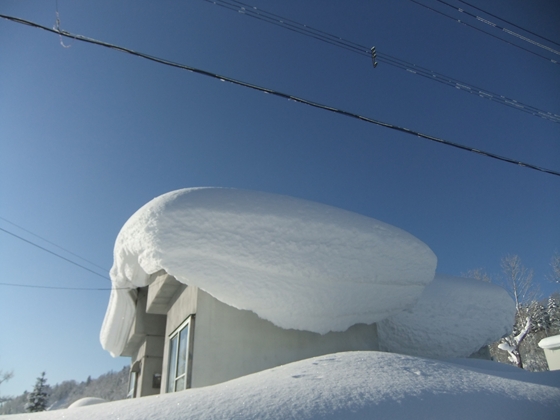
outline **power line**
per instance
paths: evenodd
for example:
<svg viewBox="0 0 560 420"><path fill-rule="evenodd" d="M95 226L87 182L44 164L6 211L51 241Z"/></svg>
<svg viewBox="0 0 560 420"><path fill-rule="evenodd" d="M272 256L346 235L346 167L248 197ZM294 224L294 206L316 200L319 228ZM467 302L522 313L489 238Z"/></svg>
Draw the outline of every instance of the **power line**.
<svg viewBox="0 0 560 420"><path fill-rule="evenodd" d="M96 288L75 287L53 286L39 285L23 284L0 282L0 286L7 286L25 288L47 289L60 290L100 291L109 291L113 288ZM100 274L84 266L62 256L14 233L1 228L0 230L38 248L62 259L65 261L70 263L110 281L112 280L108 277ZM61 247L46 239L41 237L26 229L0 216L1 219L45 241L85 261L89 262L89 261ZM114 288L116 290L130 290L130 288Z"/></svg>
<svg viewBox="0 0 560 420"><path fill-rule="evenodd" d="M560 123L560 115L543 110L516 100L453 78L384 53L378 52L377 59L381 62L408 72L451 87L464 92L469 93L494 102L556 123ZM267 23L272 24L297 33L369 58L372 56L371 48L292 20L236 0L203 0L216 5L231 10Z"/></svg>
<svg viewBox="0 0 560 420"><path fill-rule="evenodd" d="M490 26L501 30L506 33L531 44L557 55L560 55L560 51L553 49L530 38L524 36L492 22L465 10L452 5L442 0L435 0L451 8L456 10Z"/></svg>
<svg viewBox="0 0 560 420"><path fill-rule="evenodd" d="M409 0L412 2L430 10L441 15L450 19L456 22L464 25L481 32L487 35L497 39L510 45L530 53L554 64L560 65L560 61L558 61L540 54L536 52L526 48L502 38L492 34L477 27L447 14L431 7L421 3L415 0Z"/></svg>
<svg viewBox="0 0 560 420"><path fill-rule="evenodd" d="M471 7L488 15L498 19L506 23L524 31L545 40L554 44L560 47L560 44L550 39L517 25L507 20L493 14L480 8L475 6L472 4L462 0L457 0L460 2L466 4Z"/></svg>
<svg viewBox="0 0 560 420"><path fill-rule="evenodd" d="M107 280L111 279L105 275L103 275L84 266L61 255L54 252L35 243L7 230L0 228L0 230L23 241L40 249L66 261L87 271Z"/></svg>
<svg viewBox="0 0 560 420"><path fill-rule="evenodd" d="M353 42L321 30L300 23L295 21L236 0L203 0L205 1L248 16L261 20L310 37L344 48L351 51L370 56L370 48L357 44Z"/></svg>
<svg viewBox="0 0 560 420"><path fill-rule="evenodd" d="M76 287L54 286L39 285L23 284L0 282L0 286L6 286L28 288L48 289L59 290L71 290L94 291L111 291L113 288L94 288ZM102 275L60 255L41 246L22 237L0 227L0 230L40 249L58 257L65 261L77 266L110 281L112 280L109 277ZM96 265L74 253L65 249L46 239L0 216L1 219L45 241L77 257L94 265ZM131 288L114 288L116 290L131 290Z"/></svg>
<svg viewBox="0 0 560 420"><path fill-rule="evenodd" d="M165 65L182 69L247 88L269 94L324 110L360 120L369 123L418 137L431 141L463 150L482 155L501 161L525 167L542 172L557 176L560 176L560 172L538 166L467 146L406 128L363 116L358 114L315 102L302 98L221 75L193 67L181 64L132 50L127 48L71 33L61 29L57 30L46 27L33 22L15 17L0 14L0 17L14 22L45 30L52 33L59 34L69 38L101 46L123 52Z"/></svg>
<svg viewBox="0 0 560 420"><path fill-rule="evenodd" d="M52 286L34 285L26 284L22 284L10 283L0 282L0 286L5 286L25 288L47 289L58 290L69 290L92 291L111 291L111 288L86 288L74 287ZM130 289L118 289L121 290L132 290Z"/></svg>
<svg viewBox="0 0 560 420"><path fill-rule="evenodd" d="M109 270L84 258L75 253L56 244L43 237L40 236L21 226L1 216L0 215L0 219L26 232L64 251L83 261L88 263L106 272Z"/></svg>

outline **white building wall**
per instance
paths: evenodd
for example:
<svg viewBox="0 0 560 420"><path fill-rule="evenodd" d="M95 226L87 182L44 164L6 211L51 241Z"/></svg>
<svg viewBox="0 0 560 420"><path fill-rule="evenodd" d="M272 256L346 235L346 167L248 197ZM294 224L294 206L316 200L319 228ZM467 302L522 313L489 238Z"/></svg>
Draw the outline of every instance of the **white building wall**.
<svg viewBox="0 0 560 420"><path fill-rule="evenodd" d="M192 372L192 387L200 387L215 384L277 366L310 357L344 351L367 350L379 350L376 325L357 324L344 332L332 332L324 335L303 331L282 329L260 318L252 312L233 308L215 299L199 289L196 313L196 325L194 331L194 342Z"/></svg>

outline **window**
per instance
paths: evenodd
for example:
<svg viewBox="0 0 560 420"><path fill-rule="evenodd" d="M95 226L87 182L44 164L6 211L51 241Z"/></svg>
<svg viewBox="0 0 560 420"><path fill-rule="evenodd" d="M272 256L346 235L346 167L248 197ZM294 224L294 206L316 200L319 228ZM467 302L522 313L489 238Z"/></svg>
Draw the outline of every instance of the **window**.
<svg viewBox="0 0 560 420"><path fill-rule="evenodd" d="M137 372L130 372L129 387L127 395L127 398L135 398L136 396L136 390L137 376Z"/></svg>
<svg viewBox="0 0 560 420"><path fill-rule="evenodd" d="M167 392L173 392L183 390L190 387L190 367L192 356L191 344L192 338L192 332L194 321L193 316L191 316L170 336L169 349L168 369L167 388Z"/></svg>
<svg viewBox="0 0 560 420"><path fill-rule="evenodd" d="M136 398L138 381L141 369L141 365L140 361L137 361L132 364L130 371L129 386L129 387L127 395L127 398Z"/></svg>

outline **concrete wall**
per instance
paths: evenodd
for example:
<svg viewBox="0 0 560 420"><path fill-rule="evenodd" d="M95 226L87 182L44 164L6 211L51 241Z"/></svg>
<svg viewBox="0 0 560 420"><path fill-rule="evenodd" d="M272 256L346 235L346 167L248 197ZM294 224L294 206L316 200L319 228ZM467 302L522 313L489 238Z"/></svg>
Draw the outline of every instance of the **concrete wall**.
<svg viewBox="0 0 560 420"><path fill-rule="evenodd" d="M160 298L161 291L173 286L178 288L169 300L167 316L137 313L138 330L144 333L142 342L133 356L133 362L139 360L142 364L142 370L138 380L137 396L150 395L159 391L152 387L153 375L161 373L161 393L166 393L169 337L189 316L196 315L196 320L190 332L193 336L192 361L192 368L190 372L190 382L192 387L200 387L215 384L277 366L315 356L343 351L366 350L379 350L376 325L357 324L344 332L330 333L324 335L303 331L282 329L260 318L251 311L238 310L219 301L197 288L183 285L177 286L162 277L149 298L143 290L139 295L139 312L146 307L146 301L159 302L153 308L158 311L166 305ZM162 333L157 335L145 333L165 329ZM151 322L146 320L157 320L157 327ZM161 323L163 318L165 327Z"/></svg>
<svg viewBox="0 0 560 420"><path fill-rule="evenodd" d="M161 375L164 350L166 319L166 315L155 315L146 313L147 298L148 293L147 288L138 289L136 303L136 316L123 355L131 357L131 365L138 361L140 365L140 370L137 377L136 396L144 396L156 394L160 393L160 388L154 386L154 375Z"/></svg>
<svg viewBox="0 0 560 420"><path fill-rule="evenodd" d="M146 336L165 336L166 316L164 315L156 315L146 313L147 297L148 292L146 287L137 290L136 303L136 309L134 321L125 347L121 355L122 356L129 356L134 358L143 342Z"/></svg>
<svg viewBox="0 0 560 420"><path fill-rule="evenodd" d="M140 362L140 371L138 376L138 380L136 388L136 396L146 396L160 393L160 388L156 382L156 376L159 376L161 383L162 368L165 336L146 336L145 340L139 349L138 353L134 359Z"/></svg>
<svg viewBox="0 0 560 420"><path fill-rule="evenodd" d="M330 333L324 335L303 331L282 329L260 318L254 312L238 310L219 301L202 291L198 291L198 300L196 314L196 325L194 333L194 342L192 372L192 387L200 387L214 384L291 362L320 355L343 351L366 350L379 350L376 325L357 324L344 332Z"/></svg>
<svg viewBox="0 0 560 420"><path fill-rule="evenodd" d="M163 270L157 273L156 273L151 276L153 280L148 289L146 309L146 313L155 314L167 315L168 312L173 301L173 298L176 294L178 290L185 288L185 285L179 282L173 277L169 275Z"/></svg>

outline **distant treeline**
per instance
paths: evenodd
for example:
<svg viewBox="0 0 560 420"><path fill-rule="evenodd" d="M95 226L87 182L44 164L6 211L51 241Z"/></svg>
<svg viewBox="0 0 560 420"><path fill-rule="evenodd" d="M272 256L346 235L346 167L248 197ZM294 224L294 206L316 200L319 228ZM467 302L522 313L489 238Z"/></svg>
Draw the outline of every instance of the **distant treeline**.
<svg viewBox="0 0 560 420"><path fill-rule="evenodd" d="M121 371L117 372L111 371L95 379L88 377L86 381L80 382L72 380L63 382L53 386L48 386L49 401L48 406L48 410L53 410L66 408L74 402L82 398L89 397L96 397L111 401L122 399L126 398L129 373L129 367L124 367ZM21 395L7 401L0 406L0 414L13 414L26 412L25 408L28 398L28 391Z"/></svg>

